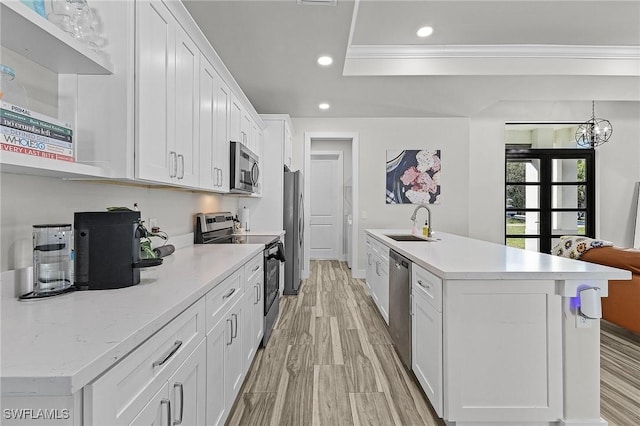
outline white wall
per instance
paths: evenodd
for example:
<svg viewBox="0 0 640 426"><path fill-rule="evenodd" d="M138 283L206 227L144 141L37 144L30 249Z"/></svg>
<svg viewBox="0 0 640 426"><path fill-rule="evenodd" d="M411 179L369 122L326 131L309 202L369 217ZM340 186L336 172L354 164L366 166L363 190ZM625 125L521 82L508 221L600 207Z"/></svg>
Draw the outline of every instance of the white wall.
<svg viewBox="0 0 640 426"><path fill-rule="evenodd" d="M504 135L506 122L583 122L591 117L591 102L501 102L470 120L469 167L469 236L502 244L504 233ZM618 245L630 247L633 240L633 190L635 182L640 180L640 104L636 102L603 102L596 102L596 115L610 120L615 131L608 143L596 149L597 222L596 237L611 241Z"/></svg>
<svg viewBox="0 0 640 426"><path fill-rule="evenodd" d="M412 225L410 218L415 205L386 205L385 200L385 169L387 149L442 149L442 189L441 204L432 206L434 228L434 232L443 231L464 235L468 233L468 184L469 180L468 165L469 120L462 118L359 118L334 119L294 118L293 123L296 130L293 147L293 158L294 168L304 169L304 132L355 132L359 134L359 152L353 154L358 156L360 189L353 194L359 198L360 207L359 240L359 259L354 269L364 270L366 258L366 249L364 229L371 228L397 228L410 229ZM362 214L366 214L367 218L362 220Z"/></svg>
<svg viewBox="0 0 640 426"><path fill-rule="evenodd" d="M168 233L170 237L193 232L194 214L200 212L208 212L224 210L237 211L238 198L234 197L178 190L127 186L118 184L72 181L41 177L2 173L0 177L0 241L1 245L0 256L2 271L32 266L32 225L48 223L66 223L73 224L73 213L80 211L102 211L111 206L122 206L132 208L134 203L138 203L143 220L154 216L162 230Z"/></svg>

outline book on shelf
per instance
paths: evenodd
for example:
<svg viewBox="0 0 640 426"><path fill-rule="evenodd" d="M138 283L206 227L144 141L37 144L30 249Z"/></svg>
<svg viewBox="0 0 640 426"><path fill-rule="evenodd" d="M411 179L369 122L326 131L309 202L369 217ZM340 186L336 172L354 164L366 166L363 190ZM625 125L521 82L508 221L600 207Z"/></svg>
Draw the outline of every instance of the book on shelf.
<svg viewBox="0 0 640 426"><path fill-rule="evenodd" d="M73 130L71 126L54 118L2 101L0 101L0 149L4 151L69 162L75 162L75 153L73 141Z"/></svg>
<svg viewBox="0 0 640 426"><path fill-rule="evenodd" d="M72 150L73 148L73 143L35 133L24 131L8 126L4 125L3 119L0 118L0 134L14 138L26 139L32 143L55 145Z"/></svg>
<svg viewBox="0 0 640 426"><path fill-rule="evenodd" d="M75 162L75 158L72 156L63 155L44 151L40 151L35 149L27 148L21 146L17 146L0 142L0 150L5 151L45 158L70 162Z"/></svg>
<svg viewBox="0 0 640 426"><path fill-rule="evenodd" d="M16 124L21 123L22 127L30 126L37 131L47 130L57 135L66 136L73 139L73 131L71 126L56 119L42 114L37 113L21 107L2 101L0 101L0 118L13 121ZM30 131L26 129L21 128L19 130ZM45 135L50 137L50 135Z"/></svg>
<svg viewBox="0 0 640 426"><path fill-rule="evenodd" d="M21 131L39 135L59 140L68 143L72 143L73 139L71 135L66 135L51 129L46 128L28 123L23 120L18 120L2 116L4 114L4 110L0 110L0 125Z"/></svg>
<svg viewBox="0 0 640 426"><path fill-rule="evenodd" d="M74 152L73 147L65 147L55 143L49 143L47 138L36 135L29 136L29 134L20 136L13 134L15 129L8 129L3 126L0 126L0 142L10 145L41 151L54 153L74 157Z"/></svg>

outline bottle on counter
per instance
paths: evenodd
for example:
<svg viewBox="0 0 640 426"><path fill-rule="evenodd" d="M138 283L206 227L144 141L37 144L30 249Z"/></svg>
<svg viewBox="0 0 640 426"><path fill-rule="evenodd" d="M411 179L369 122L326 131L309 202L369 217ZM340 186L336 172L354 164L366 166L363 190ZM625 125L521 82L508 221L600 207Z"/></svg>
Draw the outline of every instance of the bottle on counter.
<svg viewBox="0 0 640 426"><path fill-rule="evenodd" d="M422 234L424 237L428 237L429 233L429 227L427 222L426 220L422 229Z"/></svg>

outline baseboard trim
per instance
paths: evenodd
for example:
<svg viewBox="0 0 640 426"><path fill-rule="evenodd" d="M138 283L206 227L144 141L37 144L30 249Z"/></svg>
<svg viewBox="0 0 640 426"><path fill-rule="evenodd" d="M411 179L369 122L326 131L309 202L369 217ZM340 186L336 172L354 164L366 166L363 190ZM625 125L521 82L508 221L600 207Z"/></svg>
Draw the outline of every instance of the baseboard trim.
<svg viewBox="0 0 640 426"><path fill-rule="evenodd" d="M601 418L599 419L563 419L558 422L558 426L608 426L608 422Z"/></svg>

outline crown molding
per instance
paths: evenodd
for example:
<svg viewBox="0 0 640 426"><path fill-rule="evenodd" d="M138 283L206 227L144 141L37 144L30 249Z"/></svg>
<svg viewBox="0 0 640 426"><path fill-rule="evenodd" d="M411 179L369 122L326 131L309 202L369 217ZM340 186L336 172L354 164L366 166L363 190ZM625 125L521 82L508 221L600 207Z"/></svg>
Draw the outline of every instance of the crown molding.
<svg viewBox="0 0 640 426"><path fill-rule="evenodd" d="M346 59L410 59L449 58L453 59L466 58L526 58L549 59L609 59L640 60L640 46L595 46L573 45L536 45L508 44L506 45L421 45L417 46L405 45L350 45L347 50Z"/></svg>

